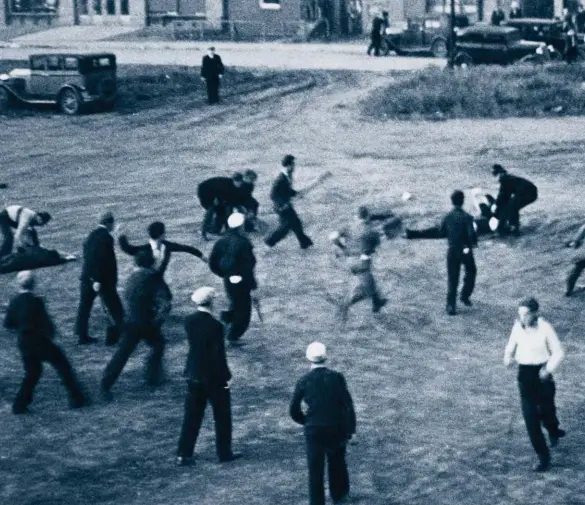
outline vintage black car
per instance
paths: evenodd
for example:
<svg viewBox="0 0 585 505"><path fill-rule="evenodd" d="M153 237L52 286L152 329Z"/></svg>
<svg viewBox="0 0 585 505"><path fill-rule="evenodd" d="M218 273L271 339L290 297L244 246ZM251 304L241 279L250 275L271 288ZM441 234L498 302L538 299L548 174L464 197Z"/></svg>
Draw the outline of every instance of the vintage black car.
<svg viewBox="0 0 585 505"><path fill-rule="evenodd" d="M112 108L116 98L116 58L114 54L101 53L99 54L37 54L29 56L29 68L19 68L0 76L0 110L5 109L12 103L19 102L35 105L48 104L57 104L63 113L70 115L80 113L88 104L96 104L104 108Z"/></svg>
<svg viewBox="0 0 585 505"><path fill-rule="evenodd" d="M565 52L567 38L563 28L563 22L558 19L522 18L506 20L502 25L512 27L519 30L523 39L529 41L542 42L548 45L552 45L556 50L562 54Z"/></svg>
<svg viewBox="0 0 585 505"><path fill-rule="evenodd" d="M468 66L476 64L496 64L505 65L519 61L527 56L535 54L537 49L542 47L544 43L523 40L520 31L511 27L476 24L461 31L458 35L456 40L454 61L457 66Z"/></svg>
<svg viewBox="0 0 585 505"><path fill-rule="evenodd" d="M405 29L399 30L392 28L387 30L383 46L383 53L387 55L392 48L399 55L409 52L430 52L436 57L446 57L448 52L448 45L450 26L450 15L443 13L429 13L423 18L412 18L407 20L407 25ZM462 28L468 27L470 23L469 19L466 15L458 14L455 17L455 27L456 31Z"/></svg>

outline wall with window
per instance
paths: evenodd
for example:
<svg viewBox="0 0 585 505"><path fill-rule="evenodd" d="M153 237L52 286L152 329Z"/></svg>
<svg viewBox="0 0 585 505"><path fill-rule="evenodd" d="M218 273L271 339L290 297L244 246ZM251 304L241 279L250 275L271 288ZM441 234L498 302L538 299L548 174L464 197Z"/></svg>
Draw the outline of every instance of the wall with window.
<svg viewBox="0 0 585 505"><path fill-rule="evenodd" d="M279 33L290 32L296 32L301 22L301 16L302 8L305 3L303 0L230 0L229 7L228 17L230 21L235 22L235 28L237 32L243 35L257 35L278 36Z"/></svg>

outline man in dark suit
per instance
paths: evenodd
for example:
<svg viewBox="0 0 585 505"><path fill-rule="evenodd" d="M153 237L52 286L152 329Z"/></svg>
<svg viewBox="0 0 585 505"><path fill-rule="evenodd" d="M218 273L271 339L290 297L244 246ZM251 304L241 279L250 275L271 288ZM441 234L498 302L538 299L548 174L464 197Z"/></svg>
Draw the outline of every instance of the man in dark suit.
<svg viewBox="0 0 585 505"><path fill-rule="evenodd" d="M225 290L230 303L230 309L222 314L223 321L228 324L226 338L230 344L235 345L248 328L251 319L252 303L252 296L251 292L257 289L257 284L254 273L256 259L253 250L253 245L245 234L244 226L245 218L242 213L234 213L228 219L228 232L216 242L210 255L209 264L211 271L223 279Z"/></svg>
<svg viewBox="0 0 585 505"><path fill-rule="evenodd" d="M327 459L330 495L334 503L341 503L348 495L350 488L348 472L345 459L346 444L356 432L356 420L353 402L344 377L341 373L329 369L325 366L326 356L325 346L317 341L308 346L306 353L307 358L311 363L311 371L305 375L297 382L288 412L294 421L304 426L306 441L309 476L310 505L325 505L324 478L325 459ZM307 405L306 415L301 407L301 401Z"/></svg>
<svg viewBox="0 0 585 505"><path fill-rule="evenodd" d="M242 205L246 198L246 191L243 187L244 180L241 173L237 172L230 177L214 177L206 180L199 184L198 189L198 197L202 206L206 211L203 220L201 230L201 234L204 240L208 240L207 233L220 234L225 224L228 216L233 208Z"/></svg>
<svg viewBox="0 0 585 505"><path fill-rule="evenodd" d="M282 163L283 169L273 184L270 196L273 203L275 212L278 214L280 223L278 228L265 240L266 245L272 247L287 236L291 230L296 236L301 248L305 249L313 245L312 240L304 233L303 226L298 215L292 205L292 199L299 194L292 187L293 182L292 178L295 168L295 156L288 154L283 158Z"/></svg>
<svg viewBox="0 0 585 505"><path fill-rule="evenodd" d="M207 403L211 404L214 416L217 454L220 462L230 462L242 456L232 452L232 432L231 403L229 385L231 374L227 364L223 338L223 325L212 315L215 290L209 287L201 287L193 293L192 299L198 306L198 310L186 318L185 327L189 344L189 351L184 374L187 380L188 394L185 403L185 412L178 445L177 465L184 466L191 463L202 420Z"/></svg>
<svg viewBox="0 0 585 505"><path fill-rule="evenodd" d="M117 292L117 263L114 248L114 239L112 235L114 228L114 217L111 212L107 212L102 215L98 228L91 232L84 244L82 273L80 279L80 301L78 309L75 332L78 337L78 344L92 344L98 340L88 335L88 324L91 311L96 295L100 296L111 318L111 323L107 330L106 345L115 345L119 340L124 316L123 307Z"/></svg>
<svg viewBox="0 0 585 505"><path fill-rule="evenodd" d="M384 25L385 21L379 14L376 14L372 22L372 27L370 35L371 41L367 51L368 56L370 55L372 50L374 50L374 56L380 56L380 50L382 41Z"/></svg>
<svg viewBox="0 0 585 505"><path fill-rule="evenodd" d="M498 233L503 234L511 233L518 236L520 230L520 210L537 200L538 194L537 188L530 180L510 174L499 164L495 164L492 168L492 175L498 177L500 185L499 192L496 198L495 207L495 215L499 220Z"/></svg>
<svg viewBox="0 0 585 505"><path fill-rule="evenodd" d="M477 270L472 250L477 244L477 236L474 229L472 216L463 210L464 192L457 190L450 195L453 208L442 221L440 231L441 237L446 237L448 242L447 261L448 289L446 310L449 315L456 315L456 301L461 265L465 267L465 276L460 298L461 302L467 306L471 306L470 297L474 289Z"/></svg>
<svg viewBox="0 0 585 505"><path fill-rule="evenodd" d="M152 348L146 367L146 381L151 387L159 384L162 372L162 362L165 344L161 331L161 327L170 309L170 300L168 289L159 273L153 270L154 259L150 251L142 250L135 254L136 269L129 277L125 292L125 296L127 312L125 330L119 346L104 371L101 383L102 395L107 399L111 398L110 391L139 342L143 340Z"/></svg>
<svg viewBox="0 0 585 505"><path fill-rule="evenodd" d="M4 328L18 332L18 345L21 355L25 371L25 375L19 391L14 401L12 409L14 414L28 413L28 406L32 403L34 390L42 374L42 363L47 362L54 367L68 391L72 408L78 408L84 406L87 402L70 364L64 353L53 341L55 334L55 327L46 309L43 299L33 293L35 282L34 275L29 271L18 272L17 281L21 292L10 302L4 321Z"/></svg>
<svg viewBox="0 0 585 505"><path fill-rule="evenodd" d="M219 55L215 54L215 48L209 46L208 53L203 57L201 67L201 78L206 83L208 99L208 103L211 104L219 103L219 88L225 69L221 59Z"/></svg>

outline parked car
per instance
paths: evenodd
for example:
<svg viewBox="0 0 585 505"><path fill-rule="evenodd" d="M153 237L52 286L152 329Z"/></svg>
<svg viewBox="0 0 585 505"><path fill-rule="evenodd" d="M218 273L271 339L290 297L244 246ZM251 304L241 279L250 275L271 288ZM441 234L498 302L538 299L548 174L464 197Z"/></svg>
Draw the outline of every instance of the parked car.
<svg viewBox="0 0 585 505"><path fill-rule="evenodd" d="M544 44L540 42L529 41L523 40L520 31L514 28L505 26L496 26L484 24L476 24L461 31L456 38L454 63L459 66L468 66L476 64L496 64L505 65L519 61L525 57L536 53L537 49L541 48Z"/></svg>
<svg viewBox="0 0 585 505"><path fill-rule="evenodd" d="M414 18L407 20L407 28L397 31L391 28L387 30L385 40L385 46L383 54L388 54L390 50L394 49L398 55L410 52L430 52L436 57L446 57L448 53L448 48L450 20L450 15L443 13L431 13L422 18ZM459 14L455 16L455 30L457 31L470 25L469 17L466 15Z"/></svg>
<svg viewBox="0 0 585 505"><path fill-rule="evenodd" d="M96 104L104 108L113 108L117 92L116 77L116 58L114 54L104 53L102 54L37 54L29 56L29 68L13 70L7 74L0 75L0 110L7 108L11 103L18 102L30 104L56 104L64 114L72 115L81 112L88 104Z"/></svg>
<svg viewBox="0 0 585 505"><path fill-rule="evenodd" d="M563 29L563 22L558 19L521 18L504 21L503 25L512 27L517 29L521 32L523 40L542 42L548 45L552 45L556 50L562 54L565 52L566 42L566 35ZM582 44L583 40L581 36L580 42Z"/></svg>

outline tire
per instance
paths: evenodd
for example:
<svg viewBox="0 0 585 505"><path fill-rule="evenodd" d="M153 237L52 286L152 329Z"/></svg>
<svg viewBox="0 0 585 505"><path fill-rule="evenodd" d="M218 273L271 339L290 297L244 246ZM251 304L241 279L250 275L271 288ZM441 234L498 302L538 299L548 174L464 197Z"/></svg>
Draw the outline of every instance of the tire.
<svg viewBox="0 0 585 505"><path fill-rule="evenodd" d="M10 108L11 102L11 97L10 93L4 86L0 86L0 112L4 112L8 110Z"/></svg>
<svg viewBox="0 0 585 505"><path fill-rule="evenodd" d="M444 58L448 56L448 49L447 42L443 39L436 39L432 44L430 50L434 57L439 58Z"/></svg>
<svg viewBox="0 0 585 505"><path fill-rule="evenodd" d="M63 114L70 115L76 115L80 113L81 109L81 99L78 92L71 88L65 88L60 92L58 102L59 108Z"/></svg>
<svg viewBox="0 0 585 505"><path fill-rule="evenodd" d="M459 52L455 57L454 62L455 66L463 68L467 68L471 66L474 64L473 60L469 54L464 52Z"/></svg>

